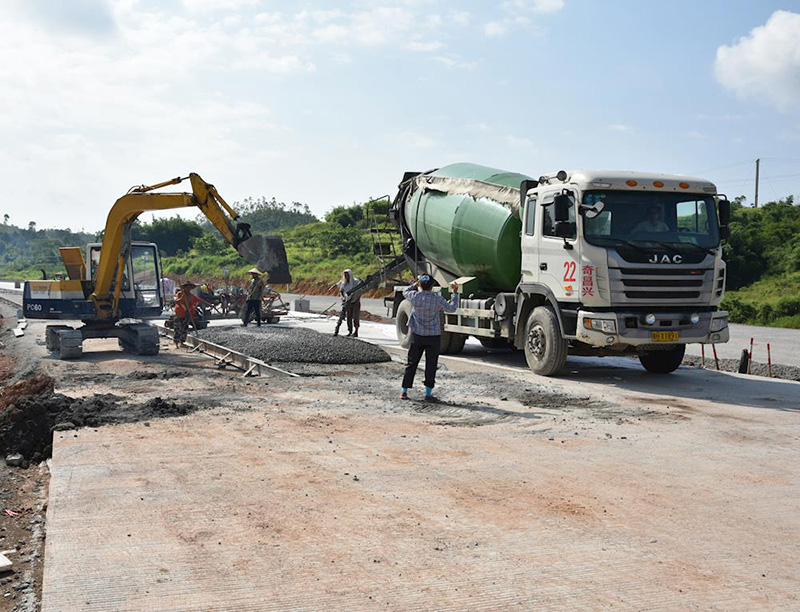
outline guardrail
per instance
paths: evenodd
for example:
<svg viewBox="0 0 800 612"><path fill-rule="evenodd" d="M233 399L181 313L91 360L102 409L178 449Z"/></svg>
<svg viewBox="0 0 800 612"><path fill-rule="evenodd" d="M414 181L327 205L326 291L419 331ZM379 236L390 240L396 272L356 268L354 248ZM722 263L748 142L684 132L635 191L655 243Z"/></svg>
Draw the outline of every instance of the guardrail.
<svg viewBox="0 0 800 612"><path fill-rule="evenodd" d="M220 367L232 366L244 372L243 376L259 376L265 373L274 373L291 377L299 377L300 375L277 367L255 358L250 357L244 354L189 334L183 345L191 348L189 352L197 352L207 355L215 360ZM174 331L164 326L151 323L161 334L174 339Z"/></svg>

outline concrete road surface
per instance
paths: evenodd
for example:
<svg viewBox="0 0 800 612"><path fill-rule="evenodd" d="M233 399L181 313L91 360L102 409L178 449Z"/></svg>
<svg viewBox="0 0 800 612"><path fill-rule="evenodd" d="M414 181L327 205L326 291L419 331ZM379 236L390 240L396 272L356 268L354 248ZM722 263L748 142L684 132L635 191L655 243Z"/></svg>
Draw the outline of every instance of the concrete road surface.
<svg viewBox="0 0 800 612"><path fill-rule="evenodd" d="M56 432L47 521L47 543L42 612L80 611L433 610L800 610L800 435L800 384L684 368L670 376L651 376L629 359L570 360L568 374L555 380L534 377L515 354L468 348L469 357L444 357L437 391L446 404L398 401L400 364L324 367L303 378L244 379L235 372L219 371L201 356L170 348L154 359L121 355L113 342L93 341L85 360L67 363L44 359L41 364L57 378L57 390L73 395L111 392L137 403L158 396L174 401L204 402L208 409L187 416L111 427ZM392 326L364 322L363 336L397 351ZM331 334L333 319L299 317L280 322L286 329L298 324ZM30 353L44 350L26 336Z"/></svg>

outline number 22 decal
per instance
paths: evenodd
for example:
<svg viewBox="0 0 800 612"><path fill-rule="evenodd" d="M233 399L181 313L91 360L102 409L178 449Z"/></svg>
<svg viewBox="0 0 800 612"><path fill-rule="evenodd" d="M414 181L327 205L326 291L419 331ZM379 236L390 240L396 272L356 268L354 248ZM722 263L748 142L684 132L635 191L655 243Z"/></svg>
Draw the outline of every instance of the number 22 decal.
<svg viewBox="0 0 800 612"><path fill-rule="evenodd" d="M564 264L565 272L563 278L564 282L575 282L576 263L573 261L565 261Z"/></svg>

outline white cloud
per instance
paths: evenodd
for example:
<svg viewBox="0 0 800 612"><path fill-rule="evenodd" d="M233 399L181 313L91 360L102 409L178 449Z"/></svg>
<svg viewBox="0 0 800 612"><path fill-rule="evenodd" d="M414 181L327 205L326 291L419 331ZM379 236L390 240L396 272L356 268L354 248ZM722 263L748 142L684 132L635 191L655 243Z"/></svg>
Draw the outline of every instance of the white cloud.
<svg viewBox="0 0 800 612"><path fill-rule="evenodd" d="M625 132L631 132L632 130L633 129L629 126L624 124L609 124L608 129L612 131Z"/></svg>
<svg viewBox="0 0 800 612"><path fill-rule="evenodd" d="M717 80L725 87L742 97L767 101L781 110L797 109L800 105L800 14L784 11L775 11L765 25L759 26L730 46L723 45L718 48L716 56L715 73Z"/></svg>
<svg viewBox="0 0 800 612"><path fill-rule="evenodd" d="M182 0L182 4L187 11L203 13L204 12L237 11L246 8L253 8L262 5L262 0Z"/></svg>
<svg viewBox="0 0 800 612"><path fill-rule="evenodd" d="M484 29L484 33L489 37L500 37L505 35L508 31L508 27L504 22L493 21L485 24Z"/></svg>
<svg viewBox="0 0 800 612"><path fill-rule="evenodd" d="M446 45L440 41L431 41L427 42L415 41L410 43L408 47L410 51L423 52L430 52L437 51L441 49Z"/></svg>
<svg viewBox="0 0 800 612"><path fill-rule="evenodd" d="M484 33L487 37L498 38L505 36L514 28L528 28L533 22L532 15L550 14L560 11L564 5L563 0L507 0L499 4L504 17L486 23L484 27Z"/></svg>

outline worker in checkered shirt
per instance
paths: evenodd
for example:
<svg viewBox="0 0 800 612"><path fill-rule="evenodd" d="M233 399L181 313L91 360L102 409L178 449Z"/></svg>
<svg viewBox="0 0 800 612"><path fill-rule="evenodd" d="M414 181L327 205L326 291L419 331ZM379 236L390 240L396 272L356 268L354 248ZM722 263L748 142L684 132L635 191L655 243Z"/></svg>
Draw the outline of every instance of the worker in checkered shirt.
<svg viewBox="0 0 800 612"><path fill-rule="evenodd" d="M431 276L423 274L416 283L408 287L404 292L404 297L411 302L413 309L409 321L409 325L412 335L402 385L401 399L408 400L408 389L412 387L417 368L424 352L426 361L425 372L425 401L438 402L437 398L432 395L440 350L441 336L441 311L452 313L459 307L458 285L454 282L450 284L451 296L449 301L439 294L432 291L434 282Z"/></svg>

